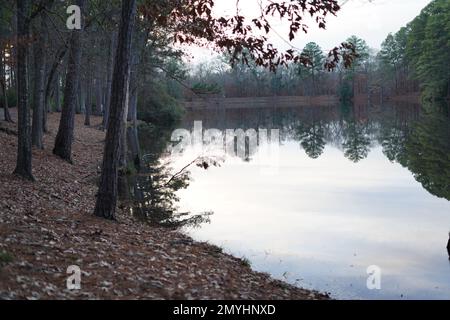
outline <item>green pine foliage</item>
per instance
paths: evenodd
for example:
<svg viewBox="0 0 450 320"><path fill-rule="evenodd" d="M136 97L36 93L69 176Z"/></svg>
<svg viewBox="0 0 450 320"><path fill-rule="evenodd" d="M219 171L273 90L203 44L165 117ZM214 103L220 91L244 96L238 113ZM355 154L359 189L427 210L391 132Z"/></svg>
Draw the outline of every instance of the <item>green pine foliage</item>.
<svg viewBox="0 0 450 320"><path fill-rule="evenodd" d="M424 8L418 16L405 27L401 28L396 34L389 34L382 45L382 49L379 54L382 69L387 76L396 76L397 72L400 68L406 69L411 72L411 75L420 82L423 100L434 100L449 96L450 90L450 1L446 0L434 0L429 5Z"/></svg>

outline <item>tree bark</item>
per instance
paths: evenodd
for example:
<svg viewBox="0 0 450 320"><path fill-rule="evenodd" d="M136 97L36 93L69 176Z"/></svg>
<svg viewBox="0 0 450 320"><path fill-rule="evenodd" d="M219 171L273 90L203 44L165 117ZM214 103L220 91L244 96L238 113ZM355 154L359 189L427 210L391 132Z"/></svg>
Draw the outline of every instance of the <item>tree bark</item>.
<svg viewBox="0 0 450 320"><path fill-rule="evenodd" d="M84 88L83 83L80 79L79 86L79 90L80 104L79 108L81 113L85 112L86 108L86 97L85 86Z"/></svg>
<svg viewBox="0 0 450 320"><path fill-rule="evenodd" d="M85 111L85 118L84 125L86 126L90 126L90 116L92 112L92 92L91 83L92 85L91 77L91 73L89 70L87 78L87 99Z"/></svg>
<svg viewBox="0 0 450 320"><path fill-rule="evenodd" d="M134 125L127 128L128 156L128 161L131 161L136 169L140 171L141 163L140 148L138 136L138 131L137 126Z"/></svg>
<svg viewBox="0 0 450 320"><path fill-rule="evenodd" d="M131 41L134 24L136 5L135 0L122 0L122 11L115 65L114 69L111 92L110 118L108 124L103 159L102 171L100 180L100 184L94 211L95 215L101 217L114 220L117 201L118 167L119 163L121 138L124 134L124 119L126 107L128 99L131 52Z"/></svg>
<svg viewBox="0 0 450 320"><path fill-rule="evenodd" d="M49 72L46 86L45 95L46 106L48 106L51 91L51 87L53 83L53 79L55 78L56 85L55 86L55 97L56 111L61 113L60 96L59 88L60 86L60 76L58 70L59 66L63 60L67 50L67 46L65 46L59 50L55 59L53 62Z"/></svg>
<svg viewBox="0 0 450 320"><path fill-rule="evenodd" d="M13 45L11 51L12 59L15 63L14 62L11 71L12 78L11 81L11 88L15 89L16 94L18 93L17 76L18 71L17 67L17 61L18 59L17 54L17 50L18 42L17 44L18 31L17 29L18 25L17 14L17 10L15 10L13 14L12 21L13 26L12 31L14 36L13 41Z"/></svg>
<svg viewBox="0 0 450 320"><path fill-rule="evenodd" d="M138 136L137 119L137 91L136 77L130 82L134 82L134 85L130 85L130 97L128 115L128 119L126 119L132 123L127 129L127 151L128 155L127 157L127 161L131 161L137 170L140 170L141 162L140 148Z"/></svg>
<svg viewBox="0 0 450 320"><path fill-rule="evenodd" d="M81 34L82 30L73 29L70 41L70 50L69 54L65 88L64 91L64 97L61 117L53 151L54 154L71 163L72 163L72 157L71 152L72 148L74 125L75 107L77 100L77 95L80 70L81 52L82 54L81 43ZM83 15L84 0L77 0L77 4L81 9Z"/></svg>
<svg viewBox="0 0 450 320"><path fill-rule="evenodd" d="M116 45L116 32L111 33L110 41L109 56L108 60L107 71L107 86L106 91L105 106L103 116L102 128L107 128L109 117L109 109L111 101L111 96L112 76L114 64L114 52Z"/></svg>
<svg viewBox="0 0 450 320"><path fill-rule="evenodd" d="M5 59L5 63L2 63L2 57L0 57L0 70L1 74L0 83L2 87L3 97L4 120L7 122L11 122L12 123L13 121L10 114L9 109L7 92L6 79L6 56ZM3 57L5 56L4 54Z"/></svg>
<svg viewBox="0 0 450 320"><path fill-rule="evenodd" d="M80 114L81 112L82 106L81 108L82 100L82 96L81 83L80 85L81 79L79 79L77 86L76 102L75 107L75 112L76 114Z"/></svg>
<svg viewBox="0 0 450 320"><path fill-rule="evenodd" d="M33 102L32 132L32 145L42 150L43 148L44 117L44 92L45 70L45 60L44 49L46 41L45 30L45 23L42 16L40 26L35 28L34 32L35 36L34 51L34 79Z"/></svg>
<svg viewBox="0 0 450 320"><path fill-rule="evenodd" d="M100 62L98 62L97 75L95 79L95 94L96 102L95 115L100 116L102 115L102 99L103 101L102 94L102 83Z"/></svg>
<svg viewBox="0 0 450 320"><path fill-rule="evenodd" d="M59 71L56 75L55 88L55 108L56 112L61 112L61 107L60 90L60 76Z"/></svg>
<svg viewBox="0 0 450 320"><path fill-rule="evenodd" d="M46 63L45 64L44 84L44 97L43 101L44 99L43 105L44 103L44 110L42 119L43 127L43 132L45 133L49 133L48 126L48 113L51 113L50 106L49 96L47 99L46 90L46 80L48 72L48 69L47 58L45 58ZM47 54L45 53L44 53L45 55Z"/></svg>
<svg viewBox="0 0 450 320"><path fill-rule="evenodd" d="M30 112L28 104L28 71L27 60L28 52L29 30L29 20L28 13L30 4L29 0L17 0L17 86L18 108L18 147L16 168L13 173L28 180L34 181L34 178L32 174L32 152L30 124Z"/></svg>
<svg viewBox="0 0 450 320"><path fill-rule="evenodd" d="M4 115L4 120L7 122L13 123L9 110L8 101L7 91L4 79L2 79L1 82L2 90L3 94L3 98L4 104L3 103Z"/></svg>

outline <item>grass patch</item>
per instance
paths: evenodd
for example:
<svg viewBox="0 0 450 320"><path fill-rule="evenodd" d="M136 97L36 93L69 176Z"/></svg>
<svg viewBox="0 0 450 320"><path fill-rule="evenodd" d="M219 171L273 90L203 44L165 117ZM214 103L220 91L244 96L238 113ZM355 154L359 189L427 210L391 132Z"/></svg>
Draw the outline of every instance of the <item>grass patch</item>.
<svg viewBox="0 0 450 320"><path fill-rule="evenodd" d="M211 252L218 255L219 254L223 253L223 248L213 244L209 244Z"/></svg>
<svg viewBox="0 0 450 320"><path fill-rule="evenodd" d="M246 257L244 256L240 258L241 264L246 267L251 268L251 263L249 259Z"/></svg>
<svg viewBox="0 0 450 320"><path fill-rule="evenodd" d="M7 264L13 261L13 256L7 252L5 251L0 251L0 266L6 265Z"/></svg>

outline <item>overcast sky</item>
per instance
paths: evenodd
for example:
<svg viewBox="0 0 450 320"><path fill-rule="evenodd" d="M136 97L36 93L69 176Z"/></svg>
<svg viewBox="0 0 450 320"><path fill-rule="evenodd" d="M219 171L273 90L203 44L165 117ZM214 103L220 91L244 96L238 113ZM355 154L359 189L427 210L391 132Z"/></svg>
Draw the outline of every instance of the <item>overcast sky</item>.
<svg viewBox="0 0 450 320"><path fill-rule="evenodd" d="M339 3L343 4L336 17L332 16L327 18L327 29L325 30L315 27L314 23L309 23L310 28L308 34L300 33L296 39L291 44L297 48L303 48L306 43L313 41L319 44L324 51L328 51L350 36L354 34L366 40L369 46L378 50L382 42L390 32L396 32L417 16L420 12L431 0L340 0ZM236 0L216 0L216 14L225 15L234 13L236 9ZM257 13L257 7L258 0L239 0L241 12L245 17L253 18ZM211 56L211 52L206 49L195 49L190 50L194 56L193 62L196 63L203 61ZM272 27L286 40L288 31L285 24L275 23ZM270 39L276 45L286 50L287 46L283 39L274 34Z"/></svg>

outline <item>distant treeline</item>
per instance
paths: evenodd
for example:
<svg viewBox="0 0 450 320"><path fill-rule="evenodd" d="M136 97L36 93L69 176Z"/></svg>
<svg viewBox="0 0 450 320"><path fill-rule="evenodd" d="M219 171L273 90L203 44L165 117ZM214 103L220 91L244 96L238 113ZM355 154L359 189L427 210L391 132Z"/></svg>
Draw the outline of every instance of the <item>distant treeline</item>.
<svg viewBox="0 0 450 320"><path fill-rule="evenodd" d="M424 99L450 97L450 5L449 0L434 0L422 10L418 16L395 34L389 34L378 51L369 47L364 39L354 36L349 37L346 41L354 44L359 55L351 67L346 69L342 65L331 72L325 71L324 66L326 57L321 47L314 42L310 42L300 52L312 62L307 66L291 64L288 68L281 68L273 72L251 63L249 67L241 65L230 66L226 55L214 61L200 64L193 70L190 80L193 91L197 94L218 94L229 97L288 95L337 95L343 100L349 100L358 95L369 95L378 97L421 93Z"/></svg>

